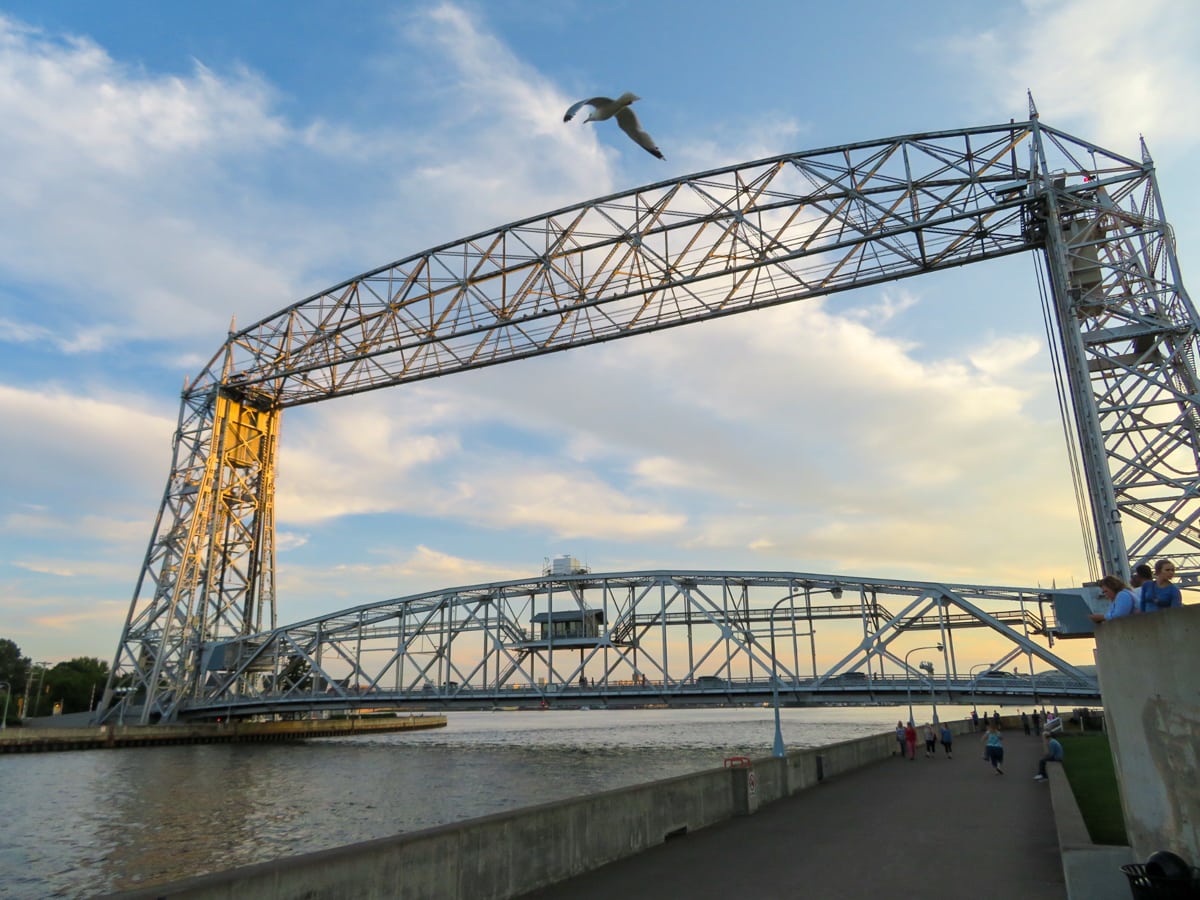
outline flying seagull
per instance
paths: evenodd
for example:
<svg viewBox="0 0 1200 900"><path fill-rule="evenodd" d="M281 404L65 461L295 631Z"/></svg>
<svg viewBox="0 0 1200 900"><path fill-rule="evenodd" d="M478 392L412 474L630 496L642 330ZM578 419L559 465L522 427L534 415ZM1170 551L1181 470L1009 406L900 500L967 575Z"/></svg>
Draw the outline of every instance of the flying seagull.
<svg viewBox="0 0 1200 900"><path fill-rule="evenodd" d="M584 122L605 121L615 115L619 127L634 141L658 159L666 159L649 134L644 131L630 105L641 98L630 92L626 92L615 100L605 97L595 97L576 102L569 108L564 116L564 122L570 121L583 105L590 105L594 108Z"/></svg>

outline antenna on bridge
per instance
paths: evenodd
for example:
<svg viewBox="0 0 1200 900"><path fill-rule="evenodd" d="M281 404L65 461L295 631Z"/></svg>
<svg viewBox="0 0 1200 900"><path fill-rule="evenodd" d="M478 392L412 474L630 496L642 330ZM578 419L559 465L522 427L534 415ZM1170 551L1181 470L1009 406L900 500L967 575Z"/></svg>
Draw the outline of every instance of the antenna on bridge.
<svg viewBox="0 0 1200 900"><path fill-rule="evenodd" d="M1029 109L1029 114L1031 119L1038 119L1038 112L1033 98L1031 89L1027 89L1027 93Z"/></svg>
<svg viewBox="0 0 1200 900"><path fill-rule="evenodd" d="M1139 134L1139 138L1142 160L1143 163L1147 165L1153 165L1153 161L1143 135Z"/></svg>

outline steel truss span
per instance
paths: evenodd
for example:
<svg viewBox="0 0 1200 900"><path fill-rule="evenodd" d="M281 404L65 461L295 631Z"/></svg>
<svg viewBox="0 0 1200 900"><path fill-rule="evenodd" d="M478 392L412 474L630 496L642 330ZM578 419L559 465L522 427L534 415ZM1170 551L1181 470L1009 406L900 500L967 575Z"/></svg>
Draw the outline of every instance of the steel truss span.
<svg viewBox="0 0 1200 900"><path fill-rule="evenodd" d="M898 581L780 572L648 571L626 573L558 575L443 590L364 606L212 646L204 664L204 690L189 703L184 715L206 718L275 713L307 714L331 708L450 705L474 706L702 704L763 701L778 687L786 702L903 702L912 695L956 700L1095 701L1099 696L1095 678L1058 658L1038 640L1053 642L1054 621L1047 594L1027 589ZM959 667L957 642L964 629L988 629L1007 650L985 667ZM911 660L895 642L919 632L936 662ZM817 664L832 653L842 654L831 668ZM924 675L917 665L930 666L936 675Z"/></svg>
<svg viewBox="0 0 1200 900"><path fill-rule="evenodd" d="M1093 571L1128 572L1129 562L1166 554L1176 558L1185 584L1200 572L1200 440L1197 417L1196 337L1200 322L1184 289L1149 153L1133 160L1042 124L1031 104L1029 121L884 139L774 157L658 183L552 212L419 253L354 278L234 333L183 392L171 470L113 664L103 715L113 716L117 698L138 707L142 721L172 718L206 694L206 661L217 645L275 628L274 477L280 413L285 408L616 339L1027 251L1043 255L1049 291L1045 302L1069 428L1069 449L1094 540Z"/></svg>

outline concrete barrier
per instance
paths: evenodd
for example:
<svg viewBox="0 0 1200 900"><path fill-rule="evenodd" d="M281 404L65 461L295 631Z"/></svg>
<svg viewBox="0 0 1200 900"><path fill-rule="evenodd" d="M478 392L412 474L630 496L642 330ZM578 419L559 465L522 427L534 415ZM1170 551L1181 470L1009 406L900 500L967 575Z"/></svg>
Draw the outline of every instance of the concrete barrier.
<svg viewBox="0 0 1200 900"><path fill-rule="evenodd" d="M1110 621L1097 628L1097 668L1120 790L1126 828L1134 853L1140 862L1157 850L1171 850L1195 865L1200 865L1200 652L1200 606L1193 605Z"/></svg>
<svg viewBox="0 0 1200 900"><path fill-rule="evenodd" d="M1057 764L1047 766L1052 808L1055 822L1068 900L1129 900L1130 888L1120 866L1134 862L1132 849L1128 846L1097 845L1092 842L1063 767Z"/></svg>
<svg viewBox="0 0 1200 900"><path fill-rule="evenodd" d="M893 755L895 738L889 733L796 752L781 758L767 757L750 760L750 765L713 769L665 780L527 808L435 828L264 863L116 895L124 900L179 898L213 900L254 897L258 900L340 900L344 898L397 898L401 900L506 900L655 846L673 837L739 816L828 779Z"/></svg>

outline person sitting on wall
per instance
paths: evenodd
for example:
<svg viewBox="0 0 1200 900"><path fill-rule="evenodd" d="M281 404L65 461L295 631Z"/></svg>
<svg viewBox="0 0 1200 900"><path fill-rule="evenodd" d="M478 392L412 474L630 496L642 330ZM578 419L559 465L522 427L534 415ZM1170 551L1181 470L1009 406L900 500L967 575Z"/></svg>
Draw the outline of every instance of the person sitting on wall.
<svg viewBox="0 0 1200 900"><path fill-rule="evenodd" d="M1062 762L1064 757L1064 751L1060 742L1047 734L1043 736L1043 742L1046 752L1039 760L1038 774L1034 776L1034 780L1043 781L1047 780L1046 765L1049 762Z"/></svg>
<svg viewBox="0 0 1200 900"><path fill-rule="evenodd" d="M1088 616L1093 623L1099 623L1128 616L1137 612L1137 605L1132 592L1122 579L1114 575L1106 575L1101 579L1100 586L1103 593L1111 602L1105 614L1095 613Z"/></svg>

